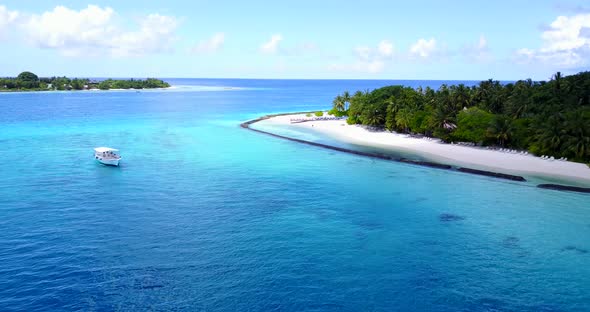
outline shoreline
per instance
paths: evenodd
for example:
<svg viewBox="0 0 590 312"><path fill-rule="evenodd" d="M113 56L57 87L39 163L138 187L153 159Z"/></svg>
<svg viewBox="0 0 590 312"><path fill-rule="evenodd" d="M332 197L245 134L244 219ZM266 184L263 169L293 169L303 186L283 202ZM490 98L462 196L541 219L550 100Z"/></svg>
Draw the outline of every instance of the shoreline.
<svg viewBox="0 0 590 312"><path fill-rule="evenodd" d="M75 89L69 90L0 90L0 94L28 93L43 93L78 92L98 92L121 91L135 91L158 90L164 90L175 89L175 86L172 85L168 87L149 88L135 89L131 88L127 89L116 88L108 89L101 89L95 88L89 89L73 90Z"/></svg>
<svg viewBox="0 0 590 312"><path fill-rule="evenodd" d="M358 155L362 156L462 172L466 173L483 175L515 181L523 181L540 179L544 182L535 183L541 185L558 185L555 189L564 190L565 185L554 183L555 180L565 181L569 184L573 184L571 191L590 192L590 168L585 164L563 161L548 161L532 155L515 154L480 148L442 143L436 140L428 140L420 138L413 138L406 135L381 131L373 132L355 125L349 125L343 120L328 120L310 121L291 124L289 119L305 117L306 111L297 113L285 113L268 115L244 122L239 126L253 131L292 141ZM387 150L393 152L410 152L425 160L416 160L393 156L388 153L369 152L310 141L276 133L269 131L268 127L280 129L304 129L313 133L324 135L339 142ZM249 126L256 123L264 127L256 129Z"/></svg>
<svg viewBox="0 0 590 312"><path fill-rule="evenodd" d="M101 89L97 88L77 89L64 90L50 89L39 90L35 89L26 90L20 89L0 89L0 93L3 92L9 93L16 92L22 93L29 92L52 92L75 91L112 91L135 90L145 90L164 89L168 89L176 87L172 85L168 87L146 88L134 89L136 88L126 88L128 89L120 88Z"/></svg>

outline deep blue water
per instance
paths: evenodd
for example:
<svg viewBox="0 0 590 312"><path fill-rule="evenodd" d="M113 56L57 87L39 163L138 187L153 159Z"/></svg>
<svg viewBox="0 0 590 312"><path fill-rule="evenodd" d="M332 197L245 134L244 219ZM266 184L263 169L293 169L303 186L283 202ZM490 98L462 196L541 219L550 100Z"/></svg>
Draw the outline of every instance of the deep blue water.
<svg viewBox="0 0 590 312"><path fill-rule="evenodd" d="M538 189L530 185L359 157L276 139L238 128L240 122L266 113L323 109L329 106L334 95L345 90L365 90L393 83L386 81L338 81L170 79L177 89L160 91L65 92L0 94L0 158L4 163L0 170L0 311L141 311L145 310L180 311L590 311L590 196ZM121 168L105 167L94 162L91 148L104 145L120 148L124 157ZM441 81L405 81L406 85L439 87Z"/></svg>

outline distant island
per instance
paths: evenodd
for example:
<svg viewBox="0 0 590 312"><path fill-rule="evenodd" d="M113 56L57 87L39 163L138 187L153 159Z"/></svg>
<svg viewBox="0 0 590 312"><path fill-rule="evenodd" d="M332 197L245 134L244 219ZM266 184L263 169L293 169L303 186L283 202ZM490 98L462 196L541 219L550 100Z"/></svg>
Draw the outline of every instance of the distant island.
<svg viewBox="0 0 590 312"><path fill-rule="evenodd" d="M590 72L583 72L565 77L558 71L550 81L533 81L529 79L504 84L490 79L471 87L462 84L450 85L443 84L439 89L390 86L370 91L358 91L351 95L348 91L335 97L330 113L336 116L347 116L347 123L352 125L356 124L389 131L414 135L438 138L445 142L466 142L478 146L495 146L529 152L553 159L567 159L590 164Z"/></svg>
<svg viewBox="0 0 590 312"><path fill-rule="evenodd" d="M35 74L31 72L26 71L21 73L16 77L0 78L0 92L23 91L51 91L74 90L99 90L122 89L145 89L166 88L171 87L167 82L153 78L148 78L144 80L140 79L108 79L99 81L85 78L75 78L71 79L66 77L39 77Z"/></svg>

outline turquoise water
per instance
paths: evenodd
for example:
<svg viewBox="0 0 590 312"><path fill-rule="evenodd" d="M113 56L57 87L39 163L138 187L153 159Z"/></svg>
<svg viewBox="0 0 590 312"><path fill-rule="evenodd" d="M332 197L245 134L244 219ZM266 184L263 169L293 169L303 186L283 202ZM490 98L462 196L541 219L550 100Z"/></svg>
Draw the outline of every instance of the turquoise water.
<svg viewBox="0 0 590 312"><path fill-rule="evenodd" d="M366 81L190 80L169 80L180 88L163 91L30 93L0 94L0 159L5 160L0 173L0 311L132 310L221 311L588 311L590 307L590 196L538 189L530 185L359 157L276 139L238 128L240 122L266 113L322 109L342 90L372 89L392 82ZM92 159L92 148L103 145L120 148L124 157L120 169L99 165ZM435 86L443 82L408 82L404 84Z"/></svg>

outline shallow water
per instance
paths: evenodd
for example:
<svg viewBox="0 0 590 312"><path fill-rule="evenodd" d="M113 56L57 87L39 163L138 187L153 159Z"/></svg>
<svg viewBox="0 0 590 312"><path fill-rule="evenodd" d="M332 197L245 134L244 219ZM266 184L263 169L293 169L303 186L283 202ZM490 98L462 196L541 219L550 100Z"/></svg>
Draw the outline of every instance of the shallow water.
<svg viewBox="0 0 590 312"><path fill-rule="evenodd" d="M170 80L181 87L171 90L0 94L0 158L8 160L0 171L0 310L110 310L303 311L431 310L440 311L590 311L590 199L588 195L538 189L530 185L360 157L272 138L239 128L238 123L268 113L324 109L341 90L372 89L392 82L361 81L193 80ZM92 148L103 145L121 148L123 159L121 168L102 167L92 159ZM403 82L436 87L440 82Z"/></svg>

